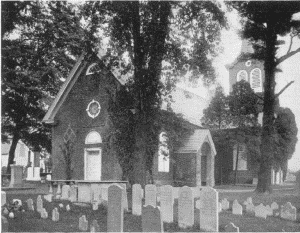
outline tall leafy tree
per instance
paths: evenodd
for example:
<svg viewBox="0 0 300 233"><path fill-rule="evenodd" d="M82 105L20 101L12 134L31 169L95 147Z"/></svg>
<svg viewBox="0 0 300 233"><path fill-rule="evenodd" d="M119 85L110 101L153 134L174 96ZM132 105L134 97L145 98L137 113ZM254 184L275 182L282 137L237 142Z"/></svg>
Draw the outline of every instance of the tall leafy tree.
<svg viewBox="0 0 300 233"><path fill-rule="evenodd" d="M11 136L11 147L10 147L7 172L10 173L10 166L13 162L16 146L20 139L35 150L39 150L44 147L49 151L51 150L50 135L50 129L40 122L46 111L51 97L57 93L58 89L62 82L60 78L65 77L75 62L75 56L81 53L83 34L80 28L80 23L73 6L64 2L2 2L2 20L4 27L2 34L2 133L2 140Z"/></svg>
<svg viewBox="0 0 300 233"><path fill-rule="evenodd" d="M163 114L161 110L162 94L167 94L166 88L171 90L173 84L170 80L173 75L183 74L189 72L198 72L198 77L202 74L208 79L213 79L212 69L208 57L210 46L201 46L201 43L213 43L218 31L220 27L219 20L223 21L223 16L217 6L210 2L194 2L190 3L165 1L142 1L110 2L91 2L83 7L87 13L96 9L95 14L106 16L99 17L97 26L109 37L108 50L103 58L110 69L117 71L128 79L127 87L132 96L134 116L130 125L133 137L132 147L127 148L130 152L128 156L132 167L131 172L131 182L144 184L150 181L145 176L149 175L151 180L152 167L154 154L158 151L158 137L161 131L168 127L162 121ZM182 46L187 40L194 45L192 49ZM184 33L180 34L185 30L190 30L192 34ZM215 25L209 32L208 25ZM164 77L168 86L161 82ZM89 14L85 15L86 20L90 20ZM199 26L205 20L206 25ZM188 11L189 7L193 7L193 10ZM184 25L190 29L184 29ZM163 67L163 61L167 64ZM129 169L123 168L123 171ZM198 20L202 16L202 20Z"/></svg>
<svg viewBox="0 0 300 233"><path fill-rule="evenodd" d="M236 2L232 4L240 13L243 17L244 23L243 34L245 38L249 38L255 45L256 52L255 55L264 61L265 67L264 99L263 114L263 122L261 148L261 155L260 166L256 191L260 193L267 193L271 192L271 170L274 159L274 146L276 135L274 124L275 102L278 97L291 83L278 93L275 93L275 73L279 70L277 66L292 56L300 52L300 48L292 50L292 46L290 46L286 54L280 57L276 56L276 52L281 42L277 40L279 35L283 36L290 34L292 43L295 36L299 37L299 32L300 22L292 19L293 14L300 12L300 4L296 1L277 1L273 2L263 1L253 1L249 2Z"/></svg>

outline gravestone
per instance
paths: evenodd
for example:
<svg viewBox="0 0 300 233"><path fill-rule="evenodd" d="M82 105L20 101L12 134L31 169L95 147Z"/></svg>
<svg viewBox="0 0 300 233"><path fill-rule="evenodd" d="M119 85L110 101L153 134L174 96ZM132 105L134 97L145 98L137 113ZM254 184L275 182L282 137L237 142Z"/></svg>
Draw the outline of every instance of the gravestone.
<svg viewBox="0 0 300 233"><path fill-rule="evenodd" d="M52 211L52 221L56 221L55 222L59 221L59 213L57 207L55 207Z"/></svg>
<svg viewBox="0 0 300 233"><path fill-rule="evenodd" d="M239 232L239 227L235 226L231 221L229 224L225 226L225 232Z"/></svg>
<svg viewBox="0 0 300 233"><path fill-rule="evenodd" d="M234 200L232 207L232 214L237 215L242 215L243 210L242 205L239 204L237 200Z"/></svg>
<svg viewBox="0 0 300 233"><path fill-rule="evenodd" d="M274 201L271 205L271 208L274 210L272 211L279 209L279 205L275 202Z"/></svg>
<svg viewBox="0 0 300 233"><path fill-rule="evenodd" d="M60 199L61 197L61 193L62 193L61 189L61 185L62 184L58 183L58 187L57 188L55 197L56 199Z"/></svg>
<svg viewBox="0 0 300 233"><path fill-rule="evenodd" d="M98 220L93 220L90 226L90 232L100 232L100 227L97 221Z"/></svg>
<svg viewBox="0 0 300 233"><path fill-rule="evenodd" d="M42 220L43 219L47 219L48 217L48 213L45 208L42 208L41 212L40 212Z"/></svg>
<svg viewBox="0 0 300 233"><path fill-rule="evenodd" d="M228 210L229 208L229 201L225 198L221 201L222 205L222 209L224 210Z"/></svg>
<svg viewBox="0 0 300 233"><path fill-rule="evenodd" d="M194 199L197 198L199 198L200 192L200 191L199 187L192 187L193 195Z"/></svg>
<svg viewBox="0 0 300 233"><path fill-rule="evenodd" d="M173 214L174 216L173 209L173 190L171 185L165 185L160 187L160 209L162 217L162 221L164 222L171 223L173 222Z"/></svg>
<svg viewBox="0 0 300 233"><path fill-rule="evenodd" d="M267 211L265 206L261 203L260 205L256 206L255 207L255 217L258 217L266 219L267 217Z"/></svg>
<svg viewBox="0 0 300 233"><path fill-rule="evenodd" d="M95 210L93 211L98 210L98 201L97 200L93 200L92 203L92 209Z"/></svg>
<svg viewBox="0 0 300 233"><path fill-rule="evenodd" d="M2 191L1 192L1 206L5 205L6 203L6 192Z"/></svg>
<svg viewBox="0 0 300 233"><path fill-rule="evenodd" d="M288 201L285 205L281 206L280 217L286 220L295 221L296 221L297 216L297 212L295 207L289 202Z"/></svg>
<svg viewBox="0 0 300 233"><path fill-rule="evenodd" d="M266 205L267 216L273 216L273 209L268 205Z"/></svg>
<svg viewBox="0 0 300 233"><path fill-rule="evenodd" d="M156 207L149 205L145 207L143 207L142 212L142 231L145 232L163 232L163 224L159 207Z"/></svg>
<svg viewBox="0 0 300 233"><path fill-rule="evenodd" d="M66 211L70 211L71 209L69 204L67 205L66 206Z"/></svg>
<svg viewBox="0 0 300 233"><path fill-rule="evenodd" d="M150 205L154 206L155 208L156 206L156 201L157 193L157 189L155 185L151 184L147 184L145 187L145 206Z"/></svg>
<svg viewBox="0 0 300 233"><path fill-rule="evenodd" d="M106 201L108 201L108 186L104 186L104 184L101 188L101 198Z"/></svg>
<svg viewBox="0 0 300 233"><path fill-rule="evenodd" d="M195 205L197 209L200 209L201 205L201 201L200 200L196 200Z"/></svg>
<svg viewBox="0 0 300 233"><path fill-rule="evenodd" d="M40 212L42 211L43 207L43 201L41 195L38 195L37 200L37 205L36 203L37 207L37 212L41 213Z"/></svg>
<svg viewBox="0 0 300 233"><path fill-rule="evenodd" d="M19 165L11 165L11 178L9 187L22 187L23 185L23 166Z"/></svg>
<svg viewBox="0 0 300 233"><path fill-rule="evenodd" d="M134 184L132 187L132 214L140 216L142 213L142 189L140 184Z"/></svg>
<svg viewBox="0 0 300 233"><path fill-rule="evenodd" d="M33 200L31 199L29 199L25 202L27 202L27 206L29 211L34 211Z"/></svg>
<svg viewBox="0 0 300 233"><path fill-rule="evenodd" d="M201 206L200 211L200 229L207 231L211 231L218 232L219 228L219 223L218 202L218 192L214 189L210 187L203 187L200 193Z"/></svg>
<svg viewBox="0 0 300 233"><path fill-rule="evenodd" d="M82 215L79 219L79 230L82 231L87 231L88 227L88 222L85 215Z"/></svg>
<svg viewBox="0 0 300 233"><path fill-rule="evenodd" d="M70 186L70 190L69 201L72 202L77 202L77 187L76 185L72 185Z"/></svg>
<svg viewBox="0 0 300 233"><path fill-rule="evenodd" d="M122 194L123 200L123 207L124 211L128 211L126 212L130 211L128 209L128 201L127 194L126 185L124 189L123 187L123 196Z"/></svg>
<svg viewBox="0 0 300 233"><path fill-rule="evenodd" d="M116 184L114 184L108 187L108 203L107 224L107 231L110 232L123 232L123 219L124 215L123 198L123 192L124 194L123 188Z"/></svg>
<svg viewBox="0 0 300 233"><path fill-rule="evenodd" d="M194 201L193 192L191 188L186 186L179 188L178 208L178 224L180 228L184 228L191 227L194 225Z"/></svg>
<svg viewBox="0 0 300 233"><path fill-rule="evenodd" d="M99 202L97 203L101 203L100 197L101 195L101 184L96 183L92 183L91 186L92 201L96 200L97 201Z"/></svg>
<svg viewBox="0 0 300 233"><path fill-rule="evenodd" d="M53 194L53 188L51 182L49 188L49 193L52 194Z"/></svg>
<svg viewBox="0 0 300 233"><path fill-rule="evenodd" d="M178 199L179 197L179 187L173 187L173 197L174 199Z"/></svg>
<svg viewBox="0 0 300 233"><path fill-rule="evenodd" d="M222 212L222 203L220 201L218 204L218 211L219 213Z"/></svg>
<svg viewBox="0 0 300 233"><path fill-rule="evenodd" d="M253 182L252 183L253 185L257 185L258 181L258 178L253 178Z"/></svg>
<svg viewBox="0 0 300 233"><path fill-rule="evenodd" d="M53 196L53 194L49 193L51 194L44 195L44 199L49 202L52 202Z"/></svg>
<svg viewBox="0 0 300 233"><path fill-rule="evenodd" d="M253 205L253 202L252 197L248 197L247 199L247 203L252 203Z"/></svg>
<svg viewBox="0 0 300 233"><path fill-rule="evenodd" d="M90 203L91 201L92 196L91 193L92 195L90 184L86 183L81 183L78 187L78 202Z"/></svg>
<svg viewBox="0 0 300 233"><path fill-rule="evenodd" d="M62 188L61 200L69 200L70 192L70 186L68 185L63 185Z"/></svg>
<svg viewBox="0 0 300 233"><path fill-rule="evenodd" d="M9 224L7 218L1 215L1 232L8 232L8 228Z"/></svg>
<svg viewBox="0 0 300 233"><path fill-rule="evenodd" d="M246 212L249 213L254 213L255 211L255 207L253 203L248 203L247 201L246 206Z"/></svg>
<svg viewBox="0 0 300 233"><path fill-rule="evenodd" d="M63 208L64 206L61 202L59 205L60 208Z"/></svg>

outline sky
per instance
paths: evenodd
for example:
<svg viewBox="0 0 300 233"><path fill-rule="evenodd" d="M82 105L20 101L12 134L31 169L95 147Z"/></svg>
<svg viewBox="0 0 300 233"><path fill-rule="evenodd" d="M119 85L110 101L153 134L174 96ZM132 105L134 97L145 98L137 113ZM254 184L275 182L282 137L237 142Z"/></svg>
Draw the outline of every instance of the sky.
<svg viewBox="0 0 300 233"><path fill-rule="evenodd" d="M280 68L284 71L282 73L278 73L276 79L276 93L278 93L285 85L291 81L295 81L292 85L281 94L279 98L281 106L290 108L295 115L296 121L298 128L298 141L295 152L288 163L288 168L292 171L300 170L300 100L300 53L299 53L280 64ZM229 93L229 73L225 66L233 62L240 53L241 51L242 42L237 33L237 30L241 28L238 15L235 13L227 13L230 27L229 31L223 30L222 33L221 42L224 49L223 53L216 58L213 63L218 75L217 79L224 88L225 93ZM289 45L289 37L283 37L282 39L286 41L287 43L281 46L278 52L278 56L285 54ZM293 44L292 50L300 47L300 39L296 39ZM300 18L300 14L297 14L297 19Z"/></svg>

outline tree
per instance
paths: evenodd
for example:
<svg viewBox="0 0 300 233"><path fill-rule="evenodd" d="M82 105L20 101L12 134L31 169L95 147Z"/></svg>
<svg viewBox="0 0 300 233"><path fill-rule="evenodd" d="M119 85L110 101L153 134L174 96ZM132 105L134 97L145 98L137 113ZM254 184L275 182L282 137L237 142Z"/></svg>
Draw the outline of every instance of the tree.
<svg viewBox="0 0 300 233"><path fill-rule="evenodd" d="M298 140L297 136L298 130L295 119L295 116L292 111L288 108L283 108L281 106L277 112L277 116L275 122L275 129L277 133L277 136L275 141L276 143L276 148L274 158L274 164L278 166L275 167L281 167L282 170L284 175L284 179L285 179L287 171L287 163L289 159L291 159L292 156L295 151L296 144Z"/></svg>
<svg viewBox="0 0 300 233"><path fill-rule="evenodd" d="M103 58L109 68L117 69L120 75L126 75L128 80L127 87L131 96L133 112L133 118L124 121L125 129L132 128L128 131L134 137L129 141L133 144L127 148L123 148L126 153L125 157L119 158L121 165L131 164L132 170L123 166L123 171L130 171L131 183L147 184L151 179L154 154L158 151L159 142L158 138L160 133L166 126L161 120L164 113L161 109L162 95L168 93L167 88L171 89L172 84L166 86L161 81L163 76L169 82L173 74L179 74L178 70L184 72L191 71L198 71L198 76L203 73L207 79L210 73L208 54L209 46L199 46L203 43L214 42L214 36L207 37L212 34L216 35L219 28L215 26L209 34L209 25L203 26L202 31L198 27L200 21L194 20L194 25L190 18L203 16L203 22L218 24L217 19L213 20L209 11L220 12L217 6L210 2L181 3L165 1L131 1L129 2L91 2L83 7L87 13L96 9L96 14L105 16L90 24L102 28L103 32L110 36L110 40L107 52ZM193 49L182 48L180 42L186 38L195 42ZM185 33L180 37L178 30L182 33L184 24L194 33L192 38L189 34ZM189 14L181 13L188 9L188 6L193 6L193 10ZM115 123L116 130L124 131L123 126ZM163 61L168 63L167 67L162 66ZM89 14L85 14L86 19L89 20ZM122 137L118 137L120 142L124 141ZM128 159L132 162L122 163ZM198 37L202 32L202 38ZM120 113L112 113L112 115Z"/></svg>
<svg viewBox="0 0 300 233"><path fill-rule="evenodd" d="M300 52L300 48L292 50L290 45L286 54L280 57L275 56L278 46L281 42L277 39L278 35L284 36L290 33L292 43L295 36L299 36L299 32L300 22L292 19L293 14L300 12L300 4L296 1L277 2L255 1L250 2L236 2L232 4L240 13L243 17L244 22L243 34L245 38L249 38L255 45L256 52L255 57L264 60L265 68L264 98L261 150L262 158L261 156L260 167L258 177L258 182L256 192L261 193L267 193L271 192L271 170L274 159L274 147L276 135L274 124L275 102L279 95L293 82L289 83L285 88L275 95L275 73L279 70L277 66L295 54Z"/></svg>
<svg viewBox="0 0 300 233"><path fill-rule="evenodd" d="M230 127L230 120L229 113L228 98L224 95L223 88L219 85L216 89L215 94L210 103L208 107L209 108L204 109L203 113L204 115L201 120L202 121L204 125L206 125L210 128L215 129L213 128L222 129Z"/></svg>
<svg viewBox="0 0 300 233"><path fill-rule="evenodd" d="M61 83L61 78L65 77L75 62L75 56L80 54L83 46L83 32L80 28L80 18L75 14L73 6L64 2L51 2L47 3L39 2L1 2L2 6L2 22L5 27L2 31L2 139L12 137L12 144L9 152L8 169L7 173L10 173L10 165L13 163L15 150L17 144L20 139L35 150L40 150L45 147L49 152L51 150L50 135L50 127L40 123L47 109L47 104L57 92Z"/></svg>

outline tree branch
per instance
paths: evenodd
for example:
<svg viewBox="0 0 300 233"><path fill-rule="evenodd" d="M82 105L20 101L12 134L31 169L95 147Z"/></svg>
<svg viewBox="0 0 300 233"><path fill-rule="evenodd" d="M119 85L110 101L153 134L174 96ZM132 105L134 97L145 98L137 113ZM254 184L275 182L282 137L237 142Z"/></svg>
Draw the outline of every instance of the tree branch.
<svg viewBox="0 0 300 233"><path fill-rule="evenodd" d="M293 82L294 84L294 81L289 82L279 93L278 93L274 96L274 100L280 96Z"/></svg>
<svg viewBox="0 0 300 233"><path fill-rule="evenodd" d="M264 101L264 98L254 93L252 94L255 95L255 96L263 101Z"/></svg>
<svg viewBox="0 0 300 233"><path fill-rule="evenodd" d="M299 52L300 52L300 46L299 48L295 50L284 55L276 60L276 66L281 63L287 59L291 57Z"/></svg>
<svg viewBox="0 0 300 233"><path fill-rule="evenodd" d="M294 36L292 35L290 35L290 44L288 49L286 53L287 54L291 51L292 43L293 45L293 40Z"/></svg>

